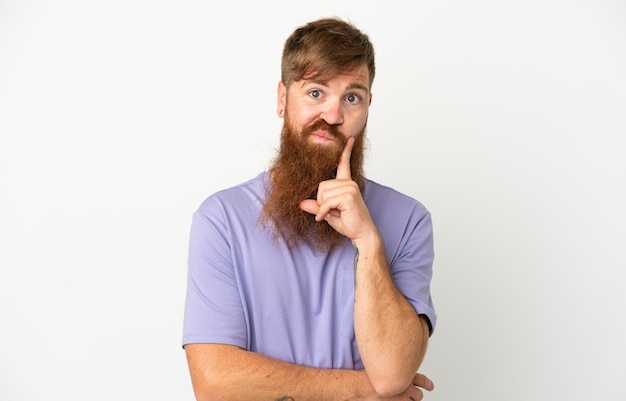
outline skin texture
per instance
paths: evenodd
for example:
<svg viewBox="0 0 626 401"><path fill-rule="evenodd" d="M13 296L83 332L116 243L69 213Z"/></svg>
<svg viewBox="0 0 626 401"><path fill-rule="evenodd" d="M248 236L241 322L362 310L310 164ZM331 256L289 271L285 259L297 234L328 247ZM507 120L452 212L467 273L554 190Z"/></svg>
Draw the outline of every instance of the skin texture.
<svg viewBox="0 0 626 401"><path fill-rule="evenodd" d="M418 315L395 286L386 257L382 239L372 220L357 183L351 179L350 160L355 136L362 134L366 124L371 96L369 89L369 73L365 65L355 70L340 74L324 83L305 80L293 82L288 89L279 82L277 112L280 118L287 112L294 129L298 132L320 119L337 127L347 140L345 146L323 130L312 131L307 141L313 146L338 147L341 153L335 178L319 183L317 199L303 199L299 208L314 216L317 222L325 221L335 230L352 241L355 251L355 297L354 316L356 337L365 369L361 371L311 368L284 362L228 345L214 344L187 344L185 348L196 398L200 401L215 400L370 400L422 400L422 389L431 390L435 387L428 378L416 372L424 358L429 331L426 319Z"/></svg>

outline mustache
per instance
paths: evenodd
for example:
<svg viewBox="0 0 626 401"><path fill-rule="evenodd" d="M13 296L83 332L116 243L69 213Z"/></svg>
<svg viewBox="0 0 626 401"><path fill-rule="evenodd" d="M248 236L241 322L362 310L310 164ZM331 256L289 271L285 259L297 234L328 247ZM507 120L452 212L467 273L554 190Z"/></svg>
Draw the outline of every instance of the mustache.
<svg viewBox="0 0 626 401"><path fill-rule="evenodd" d="M344 145L347 139L344 136L339 130L337 126L328 124L326 121L319 119L321 120L317 120L307 127L302 130L302 136L307 137L316 131L321 130L326 131L334 139Z"/></svg>

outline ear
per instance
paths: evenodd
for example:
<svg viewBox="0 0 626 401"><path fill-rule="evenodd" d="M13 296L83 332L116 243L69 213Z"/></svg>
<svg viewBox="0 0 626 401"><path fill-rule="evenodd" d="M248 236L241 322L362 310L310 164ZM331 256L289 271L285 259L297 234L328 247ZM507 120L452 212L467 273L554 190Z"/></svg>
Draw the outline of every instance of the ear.
<svg viewBox="0 0 626 401"><path fill-rule="evenodd" d="M369 101L368 105L371 105L372 99L372 94L370 91L369 97Z"/></svg>
<svg viewBox="0 0 626 401"><path fill-rule="evenodd" d="M279 80L277 90L277 113L278 117L283 118L286 105L286 95L287 91L285 86L283 82Z"/></svg>

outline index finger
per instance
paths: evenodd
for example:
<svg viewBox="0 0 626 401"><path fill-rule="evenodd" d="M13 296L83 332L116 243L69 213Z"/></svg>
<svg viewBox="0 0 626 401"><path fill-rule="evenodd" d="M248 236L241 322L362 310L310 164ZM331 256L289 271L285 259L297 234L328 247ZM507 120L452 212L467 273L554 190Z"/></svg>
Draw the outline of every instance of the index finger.
<svg viewBox="0 0 626 401"><path fill-rule="evenodd" d="M354 137L349 137L343 150L339 161L336 178L339 179L351 180L351 169L350 162L351 154L355 140Z"/></svg>

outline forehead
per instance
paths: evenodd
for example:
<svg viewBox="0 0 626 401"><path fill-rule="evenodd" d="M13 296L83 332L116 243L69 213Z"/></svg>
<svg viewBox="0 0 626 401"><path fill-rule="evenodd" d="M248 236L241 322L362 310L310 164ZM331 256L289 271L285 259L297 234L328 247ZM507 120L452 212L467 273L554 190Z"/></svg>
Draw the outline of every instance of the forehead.
<svg viewBox="0 0 626 401"><path fill-rule="evenodd" d="M297 84L296 86L301 87L311 83L315 83L329 86L334 85L344 86L347 88L362 89L369 92L369 70L366 65L363 64L355 68L349 69L333 74L323 70L318 71L314 71L306 75L299 81L296 81L292 84Z"/></svg>

